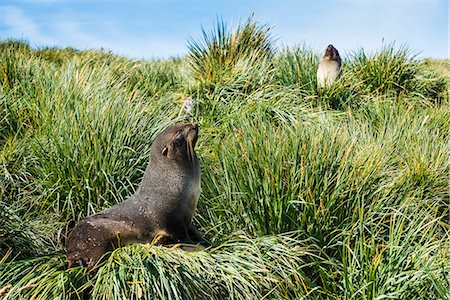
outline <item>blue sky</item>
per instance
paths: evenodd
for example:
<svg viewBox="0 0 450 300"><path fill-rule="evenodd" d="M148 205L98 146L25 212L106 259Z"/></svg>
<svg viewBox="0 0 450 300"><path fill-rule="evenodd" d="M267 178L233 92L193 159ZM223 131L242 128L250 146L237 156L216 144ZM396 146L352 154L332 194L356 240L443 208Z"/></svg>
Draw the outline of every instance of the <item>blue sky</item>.
<svg viewBox="0 0 450 300"><path fill-rule="evenodd" d="M79 49L102 48L110 50L114 53L132 58L166 58L172 56L181 56L187 53L187 40L191 37L197 40L201 34L201 26L208 29L213 27L216 19L220 16L231 28L241 20L245 20L253 13L259 22L273 26L272 34L277 40L277 45L295 46L305 44L318 51L322 51L330 42L343 54L362 48L371 51L381 48L383 38L385 43L395 41L397 45L406 44L415 53L420 53L419 57L449 58L449 9L448 0L359 0L335 1L319 0L315 1L273 0L250 1L240 0L217 1L211 0L146 1L56 0L2 0L0 4L0 39L10 38L27 40L32 46L41 47L45 46L72 47Z"/></svg>

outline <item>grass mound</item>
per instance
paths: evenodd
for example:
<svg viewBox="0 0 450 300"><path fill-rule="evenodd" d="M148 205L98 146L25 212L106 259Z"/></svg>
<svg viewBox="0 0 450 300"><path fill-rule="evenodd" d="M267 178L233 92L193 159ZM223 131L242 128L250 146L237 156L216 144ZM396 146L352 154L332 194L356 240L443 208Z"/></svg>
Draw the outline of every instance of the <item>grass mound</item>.
<svg viewBox="0 0 450 300"><path fill-rule="evenodd" d="M3 293L9 297L43 299L58 297L69 299L88 297L96 299L187 299L223 299L227 298L244 299L278 298L285 294L302 295L314 293L314 289L310 290L311 282L305 274L312 260L319 265L322 260L318 255L318 250L310 248L307 241L302 241L288 235L283 235L253 239L243 236L233 238L216 248L195 252L187 252L175 247L171 248L147 245L135 245L116 250L90 274L83 268L77 267L66 271L64 256L59 254L5 264L0 267L3 276L0 285L6 287Z"/></svg>
<svg viewBox="0 0 450 300"><path fill-rule="evenodd" d="M270 77L270 59L274 53L270 33L269 35L270 27L264 25L260 25L250 18L243 24L239 24L235 31L230 31L227 27L223 20L218 20L214 29L210 31L202 28L202 40L198 41L191 39L188 46L189 51L188 58L191 69L192 76L200 85L209 90L217 86L225 87L232 90L236 89L246 91L254 89L258 86L265 83Z"/></svg>

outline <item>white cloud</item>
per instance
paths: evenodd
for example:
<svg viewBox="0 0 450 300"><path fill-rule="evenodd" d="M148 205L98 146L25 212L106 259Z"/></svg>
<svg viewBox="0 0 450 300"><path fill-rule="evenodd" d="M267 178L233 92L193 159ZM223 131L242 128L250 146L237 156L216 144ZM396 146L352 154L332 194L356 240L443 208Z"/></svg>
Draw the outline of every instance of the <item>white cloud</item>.
<svg viewBox="0 0 450 300"><path fill-rule="evenodd" d="M42 33L40 29L38 24L24 14L22 10L14 6L2 6L0 9L0 15L3 15L4 25L6 28L6 34L5 39L10 37L15 38L21 38L30 41L34 43L50 45L51 44L55 44L56 41L48 36Z"/></svg>
<svg viewBox="0 0 450 300"><path fill-rule="evenodd" d="M65 44L70 44L78 46L76 47L91 48L98 48L103 46L101 40L89 33L84 30L81 23L77 21L71 20L57 22L56 31L57 36L59 36L61 40L65 42Z"/></svg>
<svg viewBox="0 0 450 300"><path fill-rule="evenodd" d="M63 10L56 14L46 16L45 23L40 24L38 21L27 15L24 10L16 6L10 5L8 6L0 6L0 13L3 17L1 26L4 27L1 38L7 38L22 39L31 43L31 45L41 47L41 46L74 47L78 49L104 48L113 50L114 52L121 48L126 51L122 52L126 54L135 47L123 46L120 39L113 39L96 35L92 28L100 29L102 26L94 22L88 27L84 26L83 22L79 21L76 15L67 10Z"/></svg>

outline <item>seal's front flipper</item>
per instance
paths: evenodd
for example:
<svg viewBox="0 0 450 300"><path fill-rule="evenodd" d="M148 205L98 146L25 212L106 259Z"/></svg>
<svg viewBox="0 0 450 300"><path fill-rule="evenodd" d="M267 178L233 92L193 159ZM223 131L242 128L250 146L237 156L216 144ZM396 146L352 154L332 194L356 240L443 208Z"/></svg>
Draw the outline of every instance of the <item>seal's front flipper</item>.
<svg viewBox="0 0 450 300"><path fill-rule="evenodd" d="M190 225L189 229L188 227L188 234L193 243L198 244L205 247L209 246L210 244L202 235L193 225Z"/></svg>

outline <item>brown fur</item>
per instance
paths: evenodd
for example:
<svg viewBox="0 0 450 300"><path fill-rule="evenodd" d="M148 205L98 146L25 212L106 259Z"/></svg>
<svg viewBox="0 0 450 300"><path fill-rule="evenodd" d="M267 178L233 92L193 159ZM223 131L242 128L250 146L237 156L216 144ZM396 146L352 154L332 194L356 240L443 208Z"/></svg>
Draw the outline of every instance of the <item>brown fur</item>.
<svg viewBox="0 0 450 300"><path fill-rule="evenodd" d="M161 133L155 140L151 149L150 161L137 192L125 201L99 213L88 217L82 220L73 228L66 241L68 264L69 268L75 265L93 267L104 254L112 249L132 243L150 243L161 244L186 243L201 243L205 241L191 223L198 201L200 185L200 167L194 148L198 135L198 126L191 124L181 124L170 127Z"/></svg>

